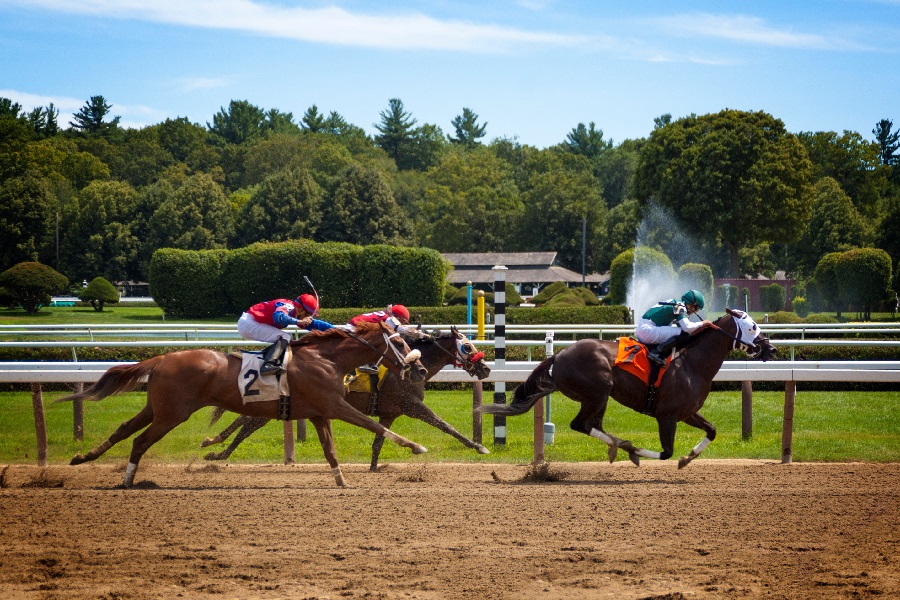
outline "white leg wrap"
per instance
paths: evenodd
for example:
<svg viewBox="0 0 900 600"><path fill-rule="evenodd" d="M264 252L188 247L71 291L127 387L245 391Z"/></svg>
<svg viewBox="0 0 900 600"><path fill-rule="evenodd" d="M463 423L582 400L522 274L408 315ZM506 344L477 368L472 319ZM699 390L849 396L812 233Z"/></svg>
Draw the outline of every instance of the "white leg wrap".
<svg viewBox="0 0 900 600"><path fill-rule="evenodd" d="M649 450L642 448L638 448L635 452L637 455L645 458L660 459L662 453L658 452Z"/></svg>
<svg viewBox="0 0 900 600"><path fill-rule="evenodd" d="M597 428L592 428L589 436L599 439L604 442L608 445L612 446L616 446L616 443L614 439L606 433L596 429Z"/></svg>
<svg viewBox="0 0 900 600"><path fill-rule="evenodd" d="M123 483L127 486L131 486L134 480L135 474L137 468L137 464L129 462L126 468Z"/></svg>
<svg viewBox="0 0 900 600"><path fill-rule="evenodd" d="M707 437L700 442L692 449L692 454L699 455L712 441Z"/></svg>

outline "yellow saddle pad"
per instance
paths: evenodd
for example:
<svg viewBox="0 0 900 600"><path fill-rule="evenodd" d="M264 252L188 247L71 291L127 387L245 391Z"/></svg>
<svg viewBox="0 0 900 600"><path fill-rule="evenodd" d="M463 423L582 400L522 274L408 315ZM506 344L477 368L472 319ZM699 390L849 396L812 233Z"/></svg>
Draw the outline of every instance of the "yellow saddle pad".
<svg viewBox="0 0 900 600"><path fill-rule="evenodd" d="M371 379L370 374L356 369L353 373L347 374L344 381L346 393L354 392L371 393ZM379 365L378 372L378 381L377 388L380 389L383 379L388 371L386 366Z"/></svg>

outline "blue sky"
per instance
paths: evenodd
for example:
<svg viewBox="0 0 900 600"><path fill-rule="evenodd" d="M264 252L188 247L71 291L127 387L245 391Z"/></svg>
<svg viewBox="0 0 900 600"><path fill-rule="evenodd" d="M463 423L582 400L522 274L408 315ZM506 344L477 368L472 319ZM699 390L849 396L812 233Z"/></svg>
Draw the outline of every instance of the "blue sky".
<svg viewBox="0 0 900 600"><path fill-rule="evenodd" d="M0 94L29 108L55 103L63 127L90 96L103 95L124 126L140 127L180 116L205 125L233 99L293 113L296 121L314 103L323 114L334 110L371 134L390 98L399 98L419 124L432 123L453 134L452 119L468 106L487 126L485 141L504 136L541 148L560 143L577 124L594 122L613 141L649 136L656 116L668 113L675 118L725 109L764 110L783 120L789 132L855 130L869 140L879 119L891 118L900 129L900 0L630 2L546 0L449 1L275 0L0 0Z"/></svg>

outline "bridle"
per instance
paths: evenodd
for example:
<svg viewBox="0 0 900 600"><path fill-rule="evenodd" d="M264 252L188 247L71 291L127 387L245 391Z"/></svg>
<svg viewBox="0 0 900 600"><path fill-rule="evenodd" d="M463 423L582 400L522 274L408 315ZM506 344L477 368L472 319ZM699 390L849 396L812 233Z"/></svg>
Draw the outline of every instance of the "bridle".
<svg viewBox="0 0 900 600"><path fill-rule="evenodd" d="M440 351L449 356L454 367L461 368L465 370L469 375L476 376L477 363L485 357L484 352L478 351L469 353L464 350L465 344L469 340L454 328L451 328L451 334L454 344L454 352L448 350L438 342L438 336L434 335L429 338L433 344L435 344Z"/></svg>
<svg viewBox="0 0 900 600"><path fill-rule="evenodd" d="M371 349L375 352L380 354L381 356L375 364L377 366L386 361L395 366L401 372L401 380L406 378L410 374L412 367L411 365L421 357L421 352L418 350L411 350L405 357L391 340L395 337L403 341L399 332L388 333L383 331L381 333L385 343L385 350L381 351L367 340L361 337L352 331L347 330L348 336ZM393 356L389 356L389 352L393 354Z"/></svg>
<svg viewBox="0 0 900 600"><path fill-rule="evenodd" d="M730 334L714 323L709 326L714 330L732 340L731 350L739 349L748 353L752 358L756 358L762 354L763 350L762 344L744 342L741 336ZM741 331L740 327L737 323L738 319L735 315L728 313L735 322L737 330ZM761 338L767 341L767 338L760 333L753 341L755 342Z"/></svg>

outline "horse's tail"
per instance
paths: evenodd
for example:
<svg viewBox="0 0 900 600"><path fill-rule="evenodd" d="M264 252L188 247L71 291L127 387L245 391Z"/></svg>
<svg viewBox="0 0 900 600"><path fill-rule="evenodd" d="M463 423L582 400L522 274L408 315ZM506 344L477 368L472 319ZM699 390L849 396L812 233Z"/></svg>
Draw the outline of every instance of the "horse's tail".
<svg viewBox="0 0 900 600"><path fill-rule="evenodd" d="M526 381L516 388L512 402L508 404L484 404L478 407L479 412L505 416L513 416L523 414L533 407L539 399L556 390L556 386L550 374L555 357L551 356L540 363L529 376Z"/></svg>
<svg viewBox="0 0 900 600"><path fill-rule="evenodd" d="M209 425L211 426L215 424L221 417L226 411L226 409L221 407L215 407L212 413Z"/></svg>
<svg viewBox="0 0 900 600"><path fill-rule="evenodd" d="M164 356L160 355L133 365L120 365L109 368L98 381L84 391L57 399L54 403L70 401L78 399L99 400L112 395L134 390L142 383L143 378L149 376L161 362Z"/></svg>

